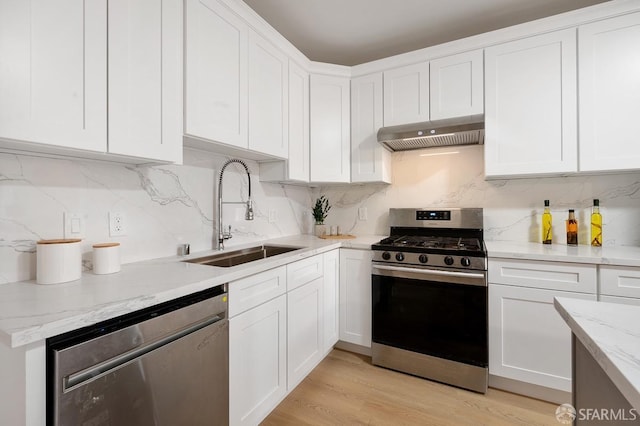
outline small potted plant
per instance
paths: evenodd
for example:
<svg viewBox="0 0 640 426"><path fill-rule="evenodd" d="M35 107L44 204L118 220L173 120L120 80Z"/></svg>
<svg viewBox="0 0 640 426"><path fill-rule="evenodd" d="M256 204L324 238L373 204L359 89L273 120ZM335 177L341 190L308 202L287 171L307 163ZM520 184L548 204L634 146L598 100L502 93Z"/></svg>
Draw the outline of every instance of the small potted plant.
<svg viewBox="0 0 640 426"><path fill-rule="evenodd" d="M331 207L327 198L323 195L317 199L312 211L313 216L315 221L315 235L319 237L326 234L326 225L324 225L324 221Z"/></svg>

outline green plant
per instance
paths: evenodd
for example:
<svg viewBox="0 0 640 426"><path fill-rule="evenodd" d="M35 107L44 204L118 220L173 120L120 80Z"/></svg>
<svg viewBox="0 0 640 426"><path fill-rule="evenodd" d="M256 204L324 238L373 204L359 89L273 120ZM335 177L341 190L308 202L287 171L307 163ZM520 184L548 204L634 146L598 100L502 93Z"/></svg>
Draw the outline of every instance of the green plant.
<svg viewBox="0 0 640 426"><path fill-rule="evenodd" d="M312 211L316 224L323 224L326 217L331 207L327 198L324 195L317 199Z"/></svg>

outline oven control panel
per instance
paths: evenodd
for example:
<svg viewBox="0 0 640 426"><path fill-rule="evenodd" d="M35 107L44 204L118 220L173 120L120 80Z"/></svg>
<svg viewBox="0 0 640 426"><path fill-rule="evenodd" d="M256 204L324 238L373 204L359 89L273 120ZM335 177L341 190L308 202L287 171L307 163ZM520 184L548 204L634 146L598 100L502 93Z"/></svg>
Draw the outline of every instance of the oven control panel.
<svg viewBox="0 0 640 426"><path fill-rule="evenodd" d="M462 269L487 270L486 257L445 255L429 253L397 252L374 250L373 261L384 263L412 265L424 267L440 267Z"/></svg>
<svg viewBox="0 0 640 426"><path fill-rule="evenodd" d="M416 220L420 221L424 220L435 221L451 221L451 211L437 210L416 210Z"/></svg>

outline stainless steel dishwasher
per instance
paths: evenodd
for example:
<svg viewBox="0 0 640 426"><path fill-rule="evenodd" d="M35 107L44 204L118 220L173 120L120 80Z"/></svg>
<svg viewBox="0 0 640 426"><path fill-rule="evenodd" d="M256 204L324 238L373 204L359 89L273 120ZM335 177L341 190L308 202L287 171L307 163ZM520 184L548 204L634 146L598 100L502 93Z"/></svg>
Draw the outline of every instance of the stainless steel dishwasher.
<svg viewBox="0 0 640 426"><path fill-rule="evenodd" d="M226 284L211 289L49 339L47 345L47 425L173 425L228 425L228 329Z"/></svg>

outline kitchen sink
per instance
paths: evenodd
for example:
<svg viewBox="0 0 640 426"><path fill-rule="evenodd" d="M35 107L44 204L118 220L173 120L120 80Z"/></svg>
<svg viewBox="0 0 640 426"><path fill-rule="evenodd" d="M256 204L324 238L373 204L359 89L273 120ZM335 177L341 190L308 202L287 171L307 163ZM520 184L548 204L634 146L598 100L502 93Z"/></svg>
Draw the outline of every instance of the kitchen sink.
<svg viewBox="0 0 640 426"><path fill-rule="evenodd" d="M259 245L261 246L252 247L244 249L227 252L218 253L203 257L186 260L184 262L201 264L203 265L223 267L230 267L267 258L278 255L301 249L302 247Z"/></svg>

